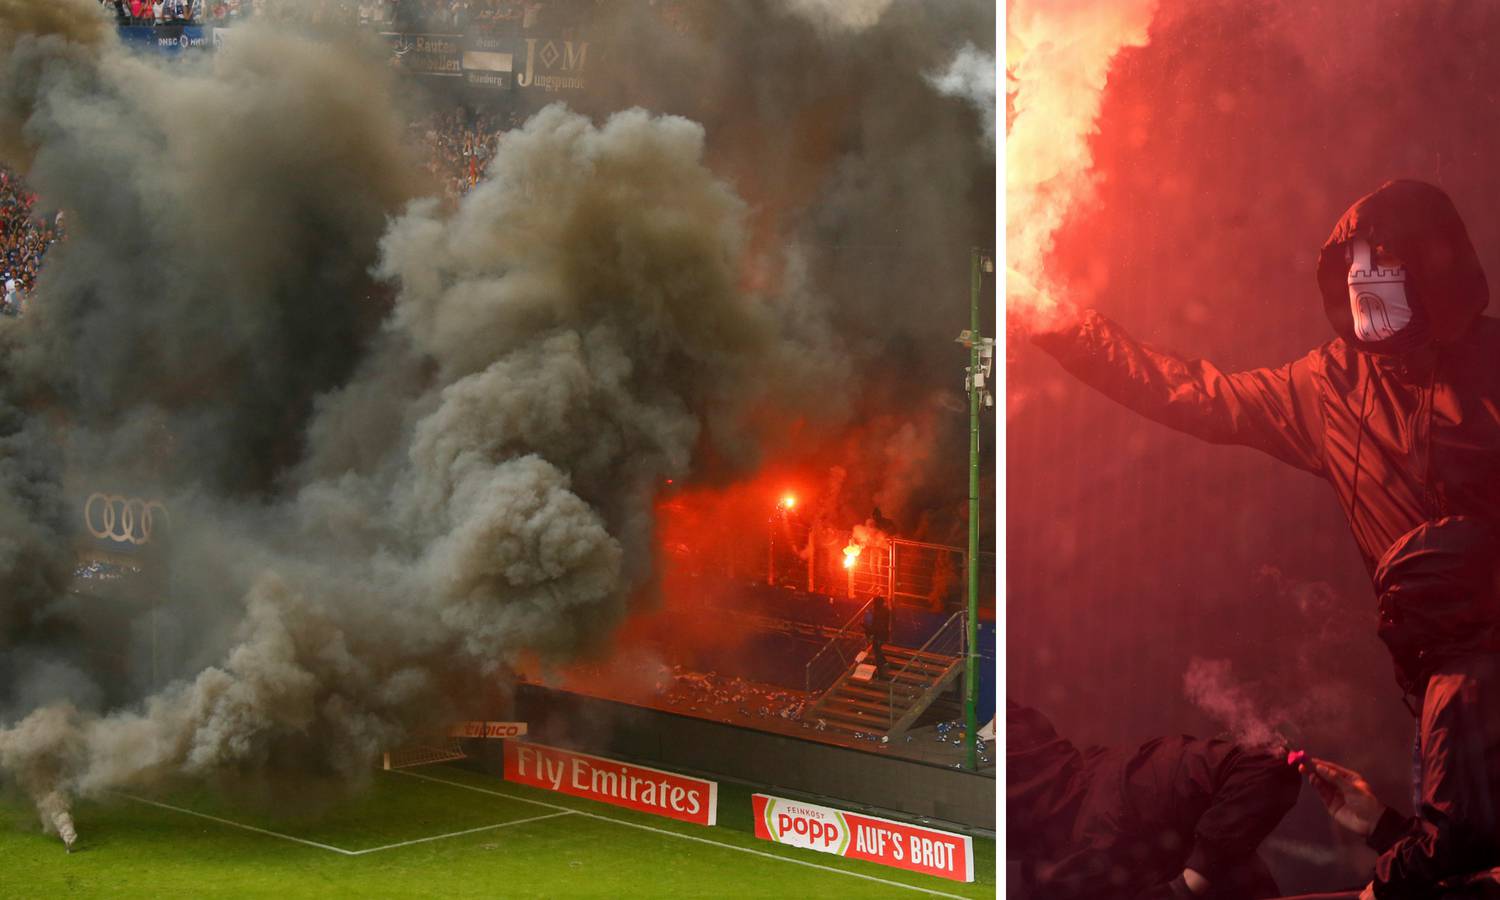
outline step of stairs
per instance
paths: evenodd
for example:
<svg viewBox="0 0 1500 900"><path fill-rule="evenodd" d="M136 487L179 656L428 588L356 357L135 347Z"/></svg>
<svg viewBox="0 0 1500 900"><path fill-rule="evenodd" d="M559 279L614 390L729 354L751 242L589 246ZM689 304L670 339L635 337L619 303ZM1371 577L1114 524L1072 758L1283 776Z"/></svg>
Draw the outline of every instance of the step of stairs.
<svg viewBox="0 0 1500 900"><path fill-rule="evenodd" d="M882 650L888 658L905 660L915 659L927 664L936 666L944 669L955 657L906 648L887 646Z"/></svg>
<svg viewBox="0 0 1500 900"><path fill-rule="evenodd" d="M887 664L885 674L860 682L852 680L858 664L854 664L826 691L809 712L810 716L823 720L823 729L845 734L900 734L952 682L961 667L959 657L892 646L882 647Z"/></svg>
<svg viewBox="0 0 1500 900"><path fill-rule="evenodd" d="M887 702L879 702L866 699L858 699L845 695L831 697L822 709L829 710L838 709L859 711L884 717L888 715L891 708Z"/></svg>
<svg viewBox="0 0 1500 900"><path fill-rule="evenodd" d="M848 701L860 704L886 709L891 705L892 695L885 685L876 685L871 688L857 686L843 685L825 694L822 699L828 703ZM902 693L898 691L895 699L899 702Z"/></svg>

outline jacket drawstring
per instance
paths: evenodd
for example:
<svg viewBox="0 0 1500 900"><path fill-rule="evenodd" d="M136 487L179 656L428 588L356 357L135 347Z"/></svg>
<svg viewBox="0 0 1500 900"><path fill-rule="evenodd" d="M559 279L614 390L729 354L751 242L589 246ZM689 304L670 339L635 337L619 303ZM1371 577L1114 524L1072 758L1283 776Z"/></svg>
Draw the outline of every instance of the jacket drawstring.
<svg viewBox="0 0 1500 900"><path fill-rule="evenodd" d="M1357 527L1357 514L1359 506L1359 482L1361 470L1361 451L1370 392L1373 377L1366 377L1359 413L1354 459L1351 505L1349 516L1351 529Z"/></svg>
<svg viewBox="0 0 1500 900"><path fill-rule="evenodd" d="M1444 504L1438 494L1431 476L1433 449L1432 427L1433 421L1437 359L1435 355L1426 388L1426 466L1423 474L1428 501L1433 508L1432 513L1439 517L1445 514L1443 508ZM1356 440L1353 493L1350 517L1352 525L1358 506L1358 482L1360 470L1360 445L1364 431L1366 401L1362 399L1358 436ZM1413 718L1421 718L1422 697L1403 685L1401 701ZM1367 399L1372 379L1366 380L1365 393Z"/></svg>

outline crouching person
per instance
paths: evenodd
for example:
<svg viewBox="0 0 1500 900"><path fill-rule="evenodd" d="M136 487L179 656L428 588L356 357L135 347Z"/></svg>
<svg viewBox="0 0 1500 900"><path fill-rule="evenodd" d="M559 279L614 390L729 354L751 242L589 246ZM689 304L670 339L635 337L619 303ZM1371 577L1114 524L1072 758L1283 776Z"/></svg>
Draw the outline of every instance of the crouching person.
<svg viewBox="0 0 1500 900"><path fill-rule="evenodd" d="M1256 750L1225 740L1201 740L1186 736L1157 738L1135 748L1093 748L1081 750L1059 735L1039 711L1007 702L1007 855L1021 861L1028 885L1020 895L1032 900L1149 900L1201 897L1213 900L1253 900L1278 896L1278 886L1255 851L1297 800L1300 778L1279 752Z"/></svg>

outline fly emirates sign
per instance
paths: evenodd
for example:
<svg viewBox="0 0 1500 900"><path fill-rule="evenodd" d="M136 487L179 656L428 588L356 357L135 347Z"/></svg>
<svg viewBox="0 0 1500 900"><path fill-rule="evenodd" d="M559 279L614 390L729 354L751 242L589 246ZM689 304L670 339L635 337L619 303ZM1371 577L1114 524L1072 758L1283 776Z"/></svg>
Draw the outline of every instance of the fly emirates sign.
<svg viewBox="0 0 1500 900"><path fill-rule="evenodd" d="M964 882L975 881L971 837L761 794L753 794L752 807L757 837L777 842Z"/></svg>
<svg viewBox="0 0 1500 900"><path fill-rule="evenodd" d="M675 774L655 769L530 743L507 741L504 745L504 776L506 780L594 800L683 821L710 826L716 824L717 786L715 782Z"/></svg>

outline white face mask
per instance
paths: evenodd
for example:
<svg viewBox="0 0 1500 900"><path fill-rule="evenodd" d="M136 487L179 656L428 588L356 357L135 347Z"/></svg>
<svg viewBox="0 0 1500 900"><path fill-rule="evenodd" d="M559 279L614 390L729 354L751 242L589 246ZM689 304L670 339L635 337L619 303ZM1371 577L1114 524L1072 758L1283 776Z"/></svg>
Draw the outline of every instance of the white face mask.
<svg viewBox="0 0 1500 900"><path fill-rule="evenodd" d="M1373 264L1371 244L1364 240L1354 240L1347 251L1350 264L1347 279L1349 297L1356 336L1362 341L1372 343L1386 340L1399 332L1411 322L1413 316L1406 292L1406 271L1404 266L1381 268Z"/></svg>

